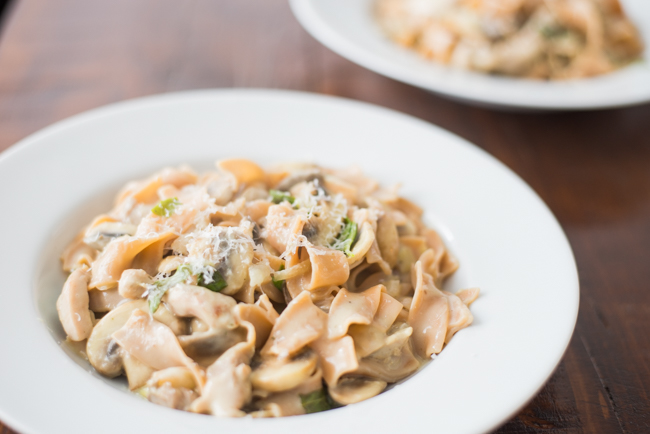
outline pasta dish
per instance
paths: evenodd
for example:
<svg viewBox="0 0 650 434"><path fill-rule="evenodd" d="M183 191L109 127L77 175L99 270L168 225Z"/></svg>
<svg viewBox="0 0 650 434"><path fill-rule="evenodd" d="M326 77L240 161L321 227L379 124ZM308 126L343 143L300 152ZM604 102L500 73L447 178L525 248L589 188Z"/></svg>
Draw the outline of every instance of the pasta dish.
<svg viewBox="0 0 650 434"><path fill-rule="evenodd" d="M377 0L375 5L377 21L390 38L405 46L412 48L427 58L456 67L490 73L538 79L564 79L588 77L607 73L639 59L643 50L643 43L636 28L625 15L618 0Z"/></svg>
<svg viewBox="0 0 650 434"><path fill-rule="evenodd" d="M199 175L187 167L167 168L146 179L128 183L117 196L112 210L95 218L66 249L62 256L63 269L70 273L55 306L69 341L81 342L91 366L102 375L111 378L125 375L129 388L154 403L177 409L223 417L278 417L317 412L362 401L383 392L387 386L408 377L445 346L456 333L474 321L468 307L478 296L480 290L471 288L452 293L440 289L445 281L459 266L437 233L422 223L422 209L397 194L396 188L384 188L355 168L335 170L308 164L284 164L265 171L249 160L231 159L217 162L217 170Z"/></svg>

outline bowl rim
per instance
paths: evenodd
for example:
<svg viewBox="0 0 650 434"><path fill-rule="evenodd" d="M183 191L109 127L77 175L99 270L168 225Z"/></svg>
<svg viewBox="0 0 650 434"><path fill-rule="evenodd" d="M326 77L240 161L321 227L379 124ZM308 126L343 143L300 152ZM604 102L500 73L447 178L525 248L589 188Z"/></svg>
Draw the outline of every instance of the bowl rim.
<svg viewBox="0 0 650 434"><path fill-rule="evenodd" d="M510 177L535 201L540 204L558 237L563 241L573 274L567 277L569 286L575 289L572 300L573 308L566 319L567 328L563 332L550 365L545 368L543 375L539 376L532 390L526 392L527 400L520 402L517 408L511 408L507 415L503 414L489 426L483 429L494 429L521 409L544 385L560 361L571 339L577 318L579 299L579 288L577 271L569 243L557 220L535 192L526 183L503 164L483 150L463 139L441 128L419 119L385 108L362 102L341 98L294 91L247 89L230 89L226 90L199 90L156 95L115 103L85 112L60 121L27 137L0 154L0 169L23 157L22 154L40 146L45 146L50 138L95 121L110 118L117 114L153 110L161 106L198 101L218 100L277 101L290 104L312 104L316 106L345 107L361 114L367 113L373 116L393 118L403 123L428 130L452 142L454 147L462 148L478 156L483 161L493 165ZM0 416L4 422L23 432L35 432L30 425L17 418L0 406ZM299 419L309 418L316 419L319 415L309 415ZM268 421L264 423L277 425L278 421ZM0 188L0 198L7 191ZM152 412L168 409L150 408ZM52 340L50 348L54 348L56 344ZM0 332L0 340L5 338ZM34 308L32 299L29 304Z"/></svg>

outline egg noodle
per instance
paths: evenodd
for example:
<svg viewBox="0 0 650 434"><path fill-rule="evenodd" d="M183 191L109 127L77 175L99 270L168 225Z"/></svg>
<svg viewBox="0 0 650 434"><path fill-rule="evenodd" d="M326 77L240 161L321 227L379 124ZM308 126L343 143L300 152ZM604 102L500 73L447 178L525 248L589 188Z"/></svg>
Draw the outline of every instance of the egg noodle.
<svg viewBox="0 0 650 434"><path fill-rule="evenodd" d="M217 161L217 170L200 176L187 167L167 168L146 179L127 184L117 197L112 210L95 218L62 254L63 270L70 272L56 306L68 340L83 343L90 364L105 377L127 376L129 388L152 402L172 408L224 417L277 417L317 412L366 400L382 392L388 386L414 373L422 364L441 351L455 333L473 322L468 306L479 296L476 287L453 293L441 290L443 281L459 267L436 232L422 224L422 209L363 175L359 169L332 170L308 164L284 164L266 171L249 160L234 159Z"/></svg>

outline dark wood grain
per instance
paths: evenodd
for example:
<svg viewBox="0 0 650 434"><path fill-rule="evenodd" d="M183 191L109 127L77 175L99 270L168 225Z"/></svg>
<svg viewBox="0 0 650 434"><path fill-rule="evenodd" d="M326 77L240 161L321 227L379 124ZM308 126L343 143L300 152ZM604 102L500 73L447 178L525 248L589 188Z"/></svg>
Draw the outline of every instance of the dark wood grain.
<svg viewBox="0 0 650 434"><path fill-rule="evenodd" d="M560 220L574 249L580 273L581 309L575 335L560 367L542 391L519 415L499 429L498 433L650 433L650 147L650 106L585 113L541 114L512 114L461 105L371 73L333 54L306 34L291 15L285 0L19 0L0 36L0 150L56 120L111 102L156 93L199 88L226 87L266 87L296 89L348 97L396 109L442 126L486 149L524 178L542 197ZM12 433L0 424L0 433Z"/></svg>

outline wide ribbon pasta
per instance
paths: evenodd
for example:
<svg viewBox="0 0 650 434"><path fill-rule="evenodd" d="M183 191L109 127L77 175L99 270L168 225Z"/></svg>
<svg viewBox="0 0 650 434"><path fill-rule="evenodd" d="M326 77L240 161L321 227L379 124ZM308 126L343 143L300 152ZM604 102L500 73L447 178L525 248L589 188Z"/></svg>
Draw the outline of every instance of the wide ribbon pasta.
<svg viewBox="0 0 650 434"><path fill-rule="evenodd" d="M459 266L438 234L422 222L423 209L364 176L359 169L333 170L307 164L288 164L265 170L253 162L239 158L217 162L217 171L198 176L188 167L168 168L148 178L128 184L118 195L113 209L95 218L62 253L63 270L71 272L56 303L60 319L69 341L85 342L89 362L101 374L111 378L125 374L130 388L154 403L176 409L222 417L281 417L316 412L369 399L414 373L431 356L439 353L454 335L474 321L468 306L478 298L479 290L473 287L453 293L441 285Z"/></svg>

